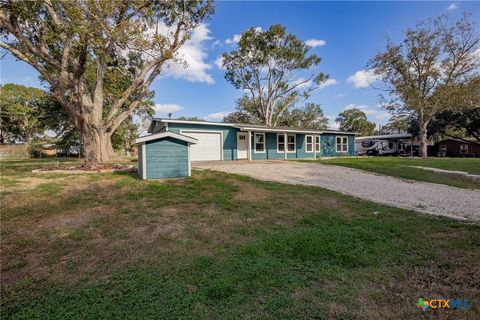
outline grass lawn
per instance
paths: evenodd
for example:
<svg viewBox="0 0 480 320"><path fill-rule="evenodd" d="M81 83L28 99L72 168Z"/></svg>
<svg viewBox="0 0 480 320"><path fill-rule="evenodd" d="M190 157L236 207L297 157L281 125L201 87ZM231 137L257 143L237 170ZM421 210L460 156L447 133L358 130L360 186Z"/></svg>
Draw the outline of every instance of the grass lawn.
<svg viewBox="0 0 480 320"><path fill-rule="evenodd" d="M480 226L375 204L316 187L286 185L258 181L250 178L209 171L194 171L192 178L166 181L141 181L133 174L64 175L31 175L31 169L52 164L50 160L6 160L1 162L1 303L2 319L113 319L120 318L143 319L180 318L235 319L241 318L282 319L475 319L480 311ZM472 301L469 310L439 310L423 312L414 305L419 298L460 298Z"/></svg>
<svg viewBox="0 0 480 320"><path fill-rule="evenodd" d="M480 159L470 158L432 158L424 159L403 157L379 157L349 158L342 158L322 159L317 161L323 164L337 165L359 169L400 178L443 184L463 188L476 189L480 189L480 181L465 177L416 168L411 166L429 167L453 171L462 171L480 175Z"/></svg>

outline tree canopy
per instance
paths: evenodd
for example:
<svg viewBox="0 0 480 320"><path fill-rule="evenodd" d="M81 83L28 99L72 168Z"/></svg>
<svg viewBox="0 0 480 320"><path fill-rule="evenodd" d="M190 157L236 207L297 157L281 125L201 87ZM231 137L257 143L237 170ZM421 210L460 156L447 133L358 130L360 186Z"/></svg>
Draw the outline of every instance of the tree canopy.
<svg viewBox="0 0 480 320"><path fill-rule="evenodd" d="M236 88L244 92L248 101L242 101L249 106L242 109L251 115L242 114L245 119L254 118L259 120L261 124L274 126L278 124L284 112L301 100L307 99L310 92L327 80L328 76L312 69L318 66L321 60L318 56L309 53L310 49L306 44L295 35L287 32L285 27L278 25L272 25L268 30L264 31L257 28L251 28L243 33L238 44L238 48L228 53L223 53L223 66L226 70L225 79ZM300 72L309 73L308 77L302 76Z"/></svg>
<svg viewBox="0 0 480 320"><path fill-rule="evenodd" d="M112 0L94 1L80 0L70 1L41 0L32 2L16 1L3 1L0 13L0 33L6 40L0 42L0 47L7 50L18 59L23 60L35 68L50 87L51 94L63 108L81 134L85 151L86 166L96 166L99 162L111 160L114 156L111 137L123 122L130 118L133 113L147 111L153 106L143 102L151 82L171 63L178 60L177 51L189 39L191 32L213 13L212 1L189 0L179 1L130 1Z"/></svg>
<svg viewBox="0 0 480 320"><path fill-rule="evenodd" d="M340 113L336 119L336 121L339 125L339 129L345 131L351 131L360 133L363 136L367 136L375 134L376 124L368 120L366 115L363 111L358 108L353 108L344 111Z"/></svg>
<svg viewBox="0 0 480 320"><path fill-rule="evenodd" d="M371 61L369 65L385 85L385 89L390 95L386 105L387 109L398 114L407 114L416 116L419 129L421 153L423 157L427 156L426 140L428 132L428 125L440 112L458 109L458 103L463 100L461 96L466 92L462 90L462 85L478 75L480 61L478 57L480 37L476 31L475 24L465 16L454 22L444 15L436 18L420 22L413 28L407 29L403 43L397 45L389 39L385 50L377 54Z"/></svg>
<svg viewBox="0 0 480 320"><path fill-rule="evenodd" d="M58 108L58 104L44 91L40 89L16 84L10 84L0 85L0 134L2 143L9 142L9 143L22 142L29 144L37 135L43 134L46 129L52 129L53 122L52 119L57 119L56 122L61 122L60 118L64 118L62 110Z"/></svg>

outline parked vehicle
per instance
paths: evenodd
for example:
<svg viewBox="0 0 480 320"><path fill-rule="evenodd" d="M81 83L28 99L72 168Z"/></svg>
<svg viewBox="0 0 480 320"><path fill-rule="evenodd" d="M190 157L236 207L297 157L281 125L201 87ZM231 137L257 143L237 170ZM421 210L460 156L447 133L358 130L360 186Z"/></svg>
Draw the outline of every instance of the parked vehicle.
<svg viewBox="0 0 480 320"><path fill-rule="evenodd" d="M357 155L370 155L374 156L399 155L412 155L412 145L414 152L416 146L418 150L418 145L413 144L413 138L411 134L393 134L391 135L367 136L355 138Z"/></svg>

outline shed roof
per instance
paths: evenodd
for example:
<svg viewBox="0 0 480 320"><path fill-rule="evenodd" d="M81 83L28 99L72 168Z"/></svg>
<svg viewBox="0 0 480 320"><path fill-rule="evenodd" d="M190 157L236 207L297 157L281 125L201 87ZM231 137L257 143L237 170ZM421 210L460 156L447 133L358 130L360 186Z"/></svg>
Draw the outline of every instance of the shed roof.
<svg viewBox="0 0 480 320"><path fill-rule="evenodd" d="M165 138L169 137L184 141L194 144L197 142L197 139L181 134L175 133L176 132L163 131L165 132L161 132L154 134L138 138L135 140L135 144L137 144L149 141Z"/></svg>

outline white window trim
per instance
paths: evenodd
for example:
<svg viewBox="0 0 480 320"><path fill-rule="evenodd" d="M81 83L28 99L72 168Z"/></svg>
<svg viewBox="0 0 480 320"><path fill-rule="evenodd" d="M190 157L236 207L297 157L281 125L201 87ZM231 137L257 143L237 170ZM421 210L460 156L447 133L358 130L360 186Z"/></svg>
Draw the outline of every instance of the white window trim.
<svg viewBox="0 0 480 320"><path fill-rule="evenodd" d="M469 152L469 145L467 144L460 144L459 151L460 154L468 154ZM465 152L462 152L462 146L466 146Z"/></svg>
<svg viewBox="0 0 480 320"><path fill-rule="evenodd" d="M281 154L285 153L286 149L287 148L285 138L286 140L286 136L285 135L284 142L284 150L280 150L279 147L279 137L284 137L284 133L277 133L276 136L276 141L277 153L283 153Z"/></svg>
<svg viewBox="0 0 480 320"><path fill-rule="evenodd" d="M255 132L253 135L254 140L253 143L254 144L253 147L254 153L265 153L266 149L266 135L265 133L261 133ZM256 148L256 143L257 145L256 138L255 140L256 135L263 135L263 144L264 146L263 151L257 151Z"/></svg>
<svg viewBox="0 0 480 320"><path fill-rule="evenodd" d="M147 169L146 164L147 166L146 155L146 148L147 144L144 142L142 145L142 179L147 179Z"/></svg>
<svg viewBox="0 0 480 320"><path fill-rule="evenodd" d="M439 151L442 151L442 152L445 151L446 153L447 149L447 145L439 145ZM444 150L442 150L442 147L445 147Z"/></svg>
<svg viewBox="0 0 480 320"><path fill-rule="evenodd" d="M348 141L348 136L336 136L335 139L335 147L336 153L348 153L349 151ZM342 151L338 151L338 147L337 149L338 144L337 142L338 138L342 138L343 141L343 138L347 139L346 141L347 141L346 143L347 149L346 151L340 150ZM340 144L343 145L343 144L344 143Z"/></svg>
<svg viewBox="0 0 480 320"><path fill-rule="evenodd" d="M314 153L315 151L315 139L313 135L305 135L305 152L308 153ZM312 147L312 150L310 151L308 151L307 146L308 142L307 141L308 137L311 137L312 141L311 143Z"/></svg>
<svg viewBox="0 0 480 320"><path fill-rule="evenodd" d="M288 134L287 132L285 144L286 152L289 153L296 153L297 149L296 151L296 134ZM294 149L293 151L289 151L288 148L288 138L289 136L293 136L294 138Z"/></svg>
<svg viewBox="0 0 480 320"><path fill-rule="evenodd" d="M320 153L321 149L321 140L320 135L315 135L314 138L314 148L315 152ZM318 151L316 148L317 144L316 140L318 137Z"/></svg>

